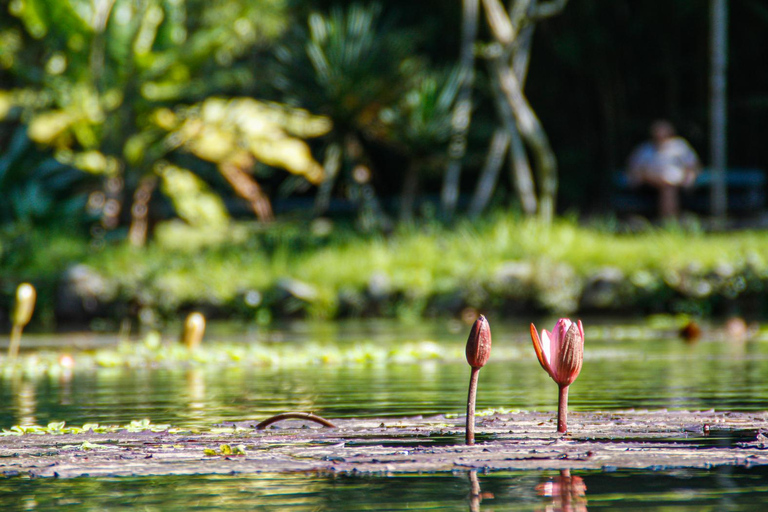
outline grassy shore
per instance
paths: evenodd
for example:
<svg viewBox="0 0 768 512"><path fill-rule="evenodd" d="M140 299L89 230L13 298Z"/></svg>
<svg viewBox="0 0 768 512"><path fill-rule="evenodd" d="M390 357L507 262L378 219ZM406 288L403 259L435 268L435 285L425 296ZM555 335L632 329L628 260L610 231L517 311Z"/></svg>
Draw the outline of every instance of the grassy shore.
<svg viewBox="0 0 768 512"><path fill-rule="evenodd" d="M94 249L87 239L56 232L25 230L5 234L0 243L0 304L7 312L16 284L26 280L38 285L43 322L52 322L55 311L61 317L63 295L85 302L85 315L114 317L143 314L155 318L172 317L196 307L218 316L252 317L265 322L276 316L306 315L327 318L341 316L374 315L416 318L425 315L456 315L466 308L567 313L585 311L728 313L765 314L763 290L768 284L768 233L757 231L710 233L677 227L648 228L638 233L622 233L609 223L587 226L563 218L550 227L508 215L496 215L478 222L463 221L449 228L435 223L417 227L404 227L391 234L362 235L351 229L324 223L279 223L266 229L251 225L233 225L228 233L214 237L167 225L149 246L140 250L119 242Z"/></svg>

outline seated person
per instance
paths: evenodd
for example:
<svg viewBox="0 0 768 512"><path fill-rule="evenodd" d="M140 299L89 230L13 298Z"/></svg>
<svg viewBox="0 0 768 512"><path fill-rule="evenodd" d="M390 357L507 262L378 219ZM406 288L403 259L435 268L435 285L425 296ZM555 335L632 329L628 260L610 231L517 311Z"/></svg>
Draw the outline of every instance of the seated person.
<svg viewBox="0 0 768 512"><path fill-rule="evenodd" d="M668 121L657 121L652 124L650 129L651 139L637 147L630 156L628 176L630 183L635 185L646 184L657 188L659 192L659 213L662 218L677 218L680 213L679 188L692 186L700 169L699 160L695 152L683 138L676 136L674 128Z"/></svg>

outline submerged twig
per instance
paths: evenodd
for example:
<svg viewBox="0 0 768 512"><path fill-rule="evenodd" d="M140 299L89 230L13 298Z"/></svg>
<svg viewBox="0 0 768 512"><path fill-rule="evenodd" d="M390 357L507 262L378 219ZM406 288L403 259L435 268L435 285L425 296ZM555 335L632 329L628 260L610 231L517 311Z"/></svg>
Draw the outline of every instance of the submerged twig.
<svg viewBox="0 0 768 512"><path fill-rule="evenodd" d="M328 420L311 413L299 412L284 412L286 413L281 413L268 418L257 424L255 428L259 430L263 430L270 425L279 421L290 419L295 419L306 420L318 423L326 427L335 428L337 427Z"/></svg>

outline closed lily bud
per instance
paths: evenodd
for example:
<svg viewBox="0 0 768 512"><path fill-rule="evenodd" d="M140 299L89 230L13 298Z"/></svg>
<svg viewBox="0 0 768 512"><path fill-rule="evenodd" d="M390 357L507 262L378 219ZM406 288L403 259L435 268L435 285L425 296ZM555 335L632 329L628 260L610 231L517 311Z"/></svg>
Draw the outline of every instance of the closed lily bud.
<svg viewBox="0 0 768 512"><path fill-rule="evenodd" d="M467 403L466 440L466 445L473 445L475 441L474 428L476 396L479 372L482 367L488 362L491 350L491 334L489 324L485 317L481 315L474 323L467 341L466 348L466 357L468 362L471 367L471 372Z"/></svg>
<svg viewBox="0 0 768 512"><path fill-rule="evenodd" d="M185 346L191 350L196 349L201 343L204 335L206 324L206 320L203 314L198 312L194 312L189 314L184 323L184 328L182 336L182 340Z"/></svg>
<svg viewBox="0 0 768 512"><path fill-rule="evenodd" d="M546 329L542 329L541 340L534 325L530 326L531 335L536 354L541 365L559 386L568 386L575 380L581 371L583 360L584 333L582 324L580 320L576 323L566 318L561 318L556 324L553 332L549 333Z"/></svg>
<svg viewBox="0 0 768 512"><path fill-rule="evenodd" d="M466 356L468 364L474 368L481 368L488 362L491 351L491 333L488 321L482 314L474 323L468 338L466 346Z"/></svg>
<svg viewBox="0 0 768 512"><path fill-rule="evenodd" d="M18 286L16 294L16 302L12 320L14 325L23 327L27 325L31 319L34 310L36 298L36 292L34 287L28 283L23 283Z"/></svg>
<svg viewBox="0 0 768 512"><path fill-rule="evenodd" d="M16 294L16 301L12 316L12 322L13 322L8 351L8 356L10 360L15 360L18 354L20 345L23 328L28 324L34 311L36 296L35 288L30 283L23 283L18 286Z"/></svg>

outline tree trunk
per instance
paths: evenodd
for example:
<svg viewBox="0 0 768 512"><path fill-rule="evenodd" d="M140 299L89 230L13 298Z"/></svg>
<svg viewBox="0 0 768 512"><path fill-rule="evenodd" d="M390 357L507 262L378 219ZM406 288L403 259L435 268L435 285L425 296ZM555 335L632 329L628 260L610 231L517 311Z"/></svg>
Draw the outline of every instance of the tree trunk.
<svg viewBox="0 0 768 512"><path fill-rule="evenodd" d="M557 14L564 8L568 0L551 0L547 2L538 2L534 0L519 0L513 4L509 16L499 0L483 0L487 20L496 41L496 47L490 53L491 79L497 91L497 100L501 115L508 118L510 109L514 116L520 135L532 152L536 166L539 192L538 209L539 216L544 223L551 223L554 216L555 200L557 190L557 163L548 139L539 120L524 95L522 86L527 71L533 24L537 21ZM523 153L513 141L512 147L520 158ZM510 63L510 53L516 49L519 50ZM502 103L508 104L508 109L500 107ZM498 101L498 96L503 96L503 101Z"/></svg>
<svg viewBox="0 0 768 512"><path fill-rule="evenodd" d="M461 162L466 152L467 135L471 118L472 104L472 90L474 82L474 46L477 34L479 0L463 0L461 49L459 62L461 81L452 118L452 134L450 139L448 152L449 162L446 169L441 195L441 204L444 216L449 219L454 215L458 200L461 168Z"/></svg>
<svg viewBox="0 0 768 512"><path fill-rule="evenodd" d="M538 209L538 202L534 185L532 172L524 144L519 131L516 127L510 131L510 147L511 159L510 166L512 182L514 186L521 203L521 207L524 213L529 216L535 215Z"/></svg>
<svg viewBox="0 0 768 512"><path fill-rule="evenodd" d="M510 138L511 166L511 177L523 211L527 215L535 215L538 207L533 177L524 144L520 135L514 114L501 88L499 81L495 79L493 69L491 69L491 82L498 113Z"/></svg>
<svg viewBox="0 0 768 512"><path fill-rule="evenodd" d="M141 179L137 188L133 196L133 202L131 208L131 223L129 228L128 237L130 244L136 247L145 247L148 236L149 224L149 205L157 180L156 176L146 176Z"/></svg>
<svg viewBox="0 0 768 512"><path fill-rule="evenodd" d="M325 171L325 178L319 186L315 200L314 211L314 215L319 216L325 214L330 205L331 196L341 164L342 151L338 143L333 143L327 147L323 166Z"/></svg>
<svg viewBox="0 0 768 512"><path fill-rule="evenodd" d="M536 165L539 188L539 217L545 223L550 224L554 216L555 199L557 191L557 163L548 139L538 118L523 94L519 83L510 66L499 58L491 58L491 66L495 75L491 78L497 81L517 121L517 125L521 135L532 151Z"/></svg>
<svg viewBox="0 0 768 512"><path fill-rule="evenodd" d="M526 215L534 215L538 208L538 204L530 165L523 141L515 123L511 134L511 169L516 190L521 202L521 208ZM524 89L530 60L530 53L535 23L529 23L520 30L519 34L512 47L512 54L510 61L513 71L519 82L521 89ZM513 20L523 17L532 9L536 8L536 0L525 1L519 0L515 4L512 13ZM497 92L501 92L499 87Z"/></svg>
<svg viewBox="0 0 768 512"><path fill-rule="evenodd" d="M510 143L510 138L509 131L504 128L497 128L494 132L484 166L481 172L480 176L468 213L471 218L476 218L484 211L493 194L498 178L499 172L501 168Z"/></svg>
<svg viewBox="0 0 768 512"><path fill-rule="evenodd" d="M727 195L725 173L727 158L727 102L726 90L727 86L727 62L728 0L711 0L711 68L710 85L711 91L710 136L712 174L711 207L713 216L722 222L726 218L727 206Z"/></svg>

